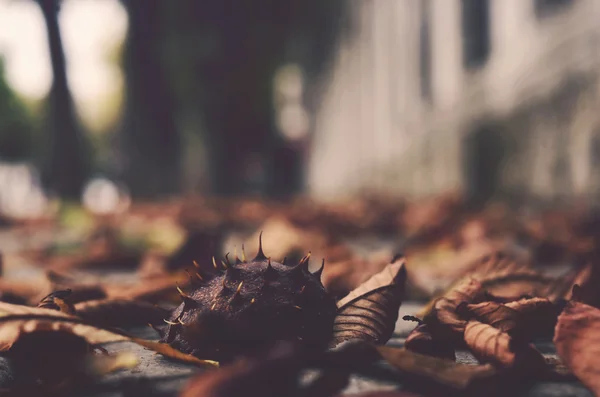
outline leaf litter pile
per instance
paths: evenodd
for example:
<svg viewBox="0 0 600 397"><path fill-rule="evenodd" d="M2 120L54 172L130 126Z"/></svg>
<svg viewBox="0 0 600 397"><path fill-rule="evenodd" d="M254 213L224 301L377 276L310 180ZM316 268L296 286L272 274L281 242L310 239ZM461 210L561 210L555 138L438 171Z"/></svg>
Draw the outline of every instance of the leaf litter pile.
<svg viewBox="0 0 600 397"><path fill-rule="evenodd" d="M0 295L0 395L109 395L252 396L339 396L363 391L351 385L359 379L382 385L363 396L487 396L526 395L539 383L571 384L600 397L600 255L600 218L583 208L533 212L514 209L495 203L475 212L454 195L415 203L371 197L330 206L303 200L285 204L246 199L226 201L196 198L157 204L138 204L118 215L93 216L80 210L41 220L8 219L6 232L16 244L3 244ZM142 372L149 365L190 369L174 389L164 390L153 386L158 377L122 376ZM421 309L402 315L404 302ZM152 358L140 353L144 349L155 354Z"/></svg>

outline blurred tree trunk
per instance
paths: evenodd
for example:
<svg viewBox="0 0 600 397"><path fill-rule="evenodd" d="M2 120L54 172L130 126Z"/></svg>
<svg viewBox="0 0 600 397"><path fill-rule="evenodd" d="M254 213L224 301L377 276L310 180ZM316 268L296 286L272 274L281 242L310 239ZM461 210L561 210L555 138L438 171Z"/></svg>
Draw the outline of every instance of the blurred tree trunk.
<svg viewBox="0 0 600 397"><path fill-rule="evenodd" d="M259 0L252 2L223 1L196 1L193 15L198 17L197 23L205 27L206 31L217 35L219 46L215 55L199 66L199 73L205 81L204 88L208 94L205 101L205 109L213 192L222 195L232 195L247 192L254 178L262 181L258 189L272 197L286 196L302 190L304 151L305 144L298 145L288 142L280 136L275 125L274 112L273 79L276 70L286 62L294 62L304 66L310 77L314 77L322 71L338 29L336 23L342 8L341 1L328 2L300 0L282 2L278 0ZM259 158L261 167L250 167ZM258 170L260 176L249 174ZM292 44L290 38L299 38Z"/></svg>
<svg viewBox="0 0 600 397"><path fill-rule="evenodd" d="M133 197L148 198L179 193L181 181L181 138L176 125L173 96L168 83L165 69L161 60L162 18L164 2L157 0L122 0L129 13L129 29L125 53L126 96L125 115L119 134L122 175Z"/></svg>
<svg viewBox="0 0 600 397"><path fill-rule="evenodd" d="M269 190L270 178L269 174L257 175L255 173L268 172L272 165L271 156L275 148L271 147L274 133L272 117L273 102L271 84L273 73L281 58L281 47L285 34L272 25L277 24L286 6L283 2L270 1L245 2L222 1L218 2L198 1L197 12L216 31L219 38L219 53L200 67L205 81L205 90L211 94L207 97L205 115L208 132L209 156L212 191L218 195L237 195L253 188L251 180L263 180L263 186L253 186L260 191ZM270 27L266 29L258 26L268 20Z"/></svg>
<svg viewBox="0 0 600 397"><path fill-rule="evenodd" d="M79 127L75 113L72 98L69 91L67 80L65 59L60 31L58 22L59 0L37 0L43 14L47 29L53 74L53 81L47 105L47 136L48 142L44 156L42 168L42 175L44 183L49 190L63 198L79 200L81 196L82 190L90 171L90 158L89 147Z"/></svg>

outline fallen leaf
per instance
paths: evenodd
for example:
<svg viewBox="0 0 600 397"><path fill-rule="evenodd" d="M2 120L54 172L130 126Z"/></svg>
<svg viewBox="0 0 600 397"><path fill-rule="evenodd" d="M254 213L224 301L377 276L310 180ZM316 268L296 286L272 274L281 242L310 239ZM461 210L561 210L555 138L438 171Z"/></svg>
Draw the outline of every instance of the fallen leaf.
<svg viewBox="0 0 600 397"><path fill-rule="evenodd" d="M485 362L489 362L501 367L509 367L518 366L529 371L537 371L541 372L545 367L545 361L542 355L530 344L516 344L507 333L501 331L489 325L473 320L467 323L464 333L464 338L465 342L479 360Z"/></svg>
<svg viewBox="0 0 600 397"><path fill-rule="evenodd" d="M559 356L564 363L582 383L596 395L600 395L600 309L580 302L570 301L558 318L553 341Z"/></svg>
<svg viewBox="0 0 600 397"><path fill-rule="evenodd" d="M133 337L115 329L107 329L87 323L83 319L53 310L15 305L0 302L0 351L7 351L23 332L29 332L33 330L46 330L70 332L86 339L89 344L94 345L117 341L131 341L163 355L168 358L200 366L214 366L218 364L213 361L199 359L176 350L165 344Z"/></svg>
<svg viewBox="0 0 600 397"><path fill-rule="evenodd" d="M460 344L462 341L462 337L467 321L460 316L456 311L457 307L462 303L478 302L485 295L480 282L472 278L465 278L442 296L435 301L431 310L425 317L423 321L429 326L429 331L433 333L435 337L445 341L449 341Z"/></svg>
<svg viewBox="0 0 600 397"><path fill-rule="evenodd" d="M103 300L98 300L82 302L75 305L73 314L75 314L89 323L105 326L120 326L118 327L163 323L163 319L168 318L170 314L169 310L154 305L143 301L135 301L120 299L105 299Z"/></svg>
<svg viewBox="0 0 600 397"><path fill-rule="evenodd" d="M433 305L448 292L472 282L471 280L477 281L487 297L480 297L479 300L510 301L526 296L532 296L543 297L547 296L556 282L554 278L543 275L529 268L529 263L518 256L497 251L495 254L486 256L475 261L468 269L464 275L453 283L445 292L434 299L418 314L421 318L427 316L433 309Z"/></svg>
<svg viewBox="0 0 600 397"><path fill-rule="evenodd" d="M51 390L57 387L62 388L74 383L82 383L95 377L109 373L122 368L131 368L137 365L137 359L130 354L126 353L114 355L98 355L93 353L93 348L86 339L67 330L47 330L42 323L38 323L36 327L29 327L28 331L22 330L17 339L4 354L10 363L16 379L16 388L25 395L23 387L43 387L45 392L41 390L34 394L46 394Z"/></svg>
<svg viewBox="0 0 600 397"><path fill-rule="evenodd" d="M460 304L456 311L464 318L468 319L472 318L489 325L499 330L519 339L530 340L539 337L552 336L557 317L561 307L544 298L530 298L504 303L500 303L491 301L474 304Z"/></svg>
<svg viewBox="0 0 600 397"><path fill-rule="evenodd" d="M398 316L399 308L404 297L404 292L407 274L406 275L405 258L396 256L388 266L355 289L337 303L338 313L334 321L333 338L331 345L335 346L347 340L356 339L372 342L378 344L383 344L387 342L393 333Z"/></svg>
<svg viewBox="0 0 600 397"><path fill-rule="evenodd" d="M473 365L457 363L449 360L424 355L407 350L385 346L376 346L376 350L381 357L398 371L398 375L403 385L411 390L435 395L454 396L494 396L517 395L531 386L532 381L516 371L498 369L490 364L480 365Z"/></svg>

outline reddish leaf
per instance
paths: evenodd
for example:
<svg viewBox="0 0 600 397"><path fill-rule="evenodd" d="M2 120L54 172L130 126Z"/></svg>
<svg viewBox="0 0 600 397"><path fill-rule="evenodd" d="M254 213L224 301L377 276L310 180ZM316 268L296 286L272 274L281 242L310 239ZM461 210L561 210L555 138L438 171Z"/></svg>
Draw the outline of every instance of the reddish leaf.
<svg viewBox="0 0 600 397"><path fill-rule="evenodd" d="M120 331L105 328L87 323L83 319L52 310L0 303L0 351L6 351L15 343L23 332L40 331L44 330L69 332L85 338L92 345L116 341L131 341L161 354L168 358L200 366L214 366L219 364L214 362L200 359L180 352L165 344L132 337Z"/></svg>
<svg viewBox="0 0 600 397"><path fill-rule="evenodd" d="M436 300L430 313L425 317L424 322L429 325L429 330L442 340L450 340L458 342L462 340L462 336L467 322L457 314L456 310L459 304L479 301L484 295L481 285L477 280L470 278L466 278L440 298Z"/></svg>
<svg viewBox="0 0 600 397"><path fill-rule="evenodd" d="M540 371L545 369L545 361L542 355L531 345L526 344L518 345L513 341L509 335L487 324L473 320L468 322L465 328L464 337L465 342L479 360L485 362L490 362L500 367L511 367L517 365L522 366L530 371Z"/></svg>
<svg viewBox="0 0 600 397"><path fill-rule="evenodd" d="M582 383L592 390L595 395L600 395L600 310L584 303L572 301L568 303L558 320L555 331L554 342L558 354L564 363Z"/></svg>
<svg viewBox="0 0 600 397"><path fill-rule="evenodd" d="M465 318L473 318L479 321L494 327L513 336L518 336L529 340L536 337L540 337L552 335L554 327L559 311L558 306L554 304L547 299L541 298L531 298L506 303L488 302L484 302L476 304L461 304L457 310L458 313Z"/></svg>
<svg viewBox="0 0 600 397"><path fill-rule="evenodd" d="M422 391L429 395L484 396L495 396L516 395L529 387L531 380L523 377L521 373L516 371L495 369L491 364L479 365L460 364L449 360L432 357L412 352L405 349L401 349L384 346L375 347L380 356L398 371L398 375L403 385L408 386L413 390Z"/></svg>

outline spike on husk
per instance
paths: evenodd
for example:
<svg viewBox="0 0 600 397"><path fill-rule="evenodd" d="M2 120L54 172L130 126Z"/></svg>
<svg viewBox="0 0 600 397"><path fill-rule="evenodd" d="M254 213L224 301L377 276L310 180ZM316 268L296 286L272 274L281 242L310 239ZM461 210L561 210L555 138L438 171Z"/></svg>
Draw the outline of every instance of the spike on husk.
<svg viewBox="0 0 600 397"><path fill-rule="evenodd" d="M262 242L262 232L263 234L262 230L259 235L259 243L258 252L256 256L253 261L263 261L267 259L263 251Z"/></svg>

